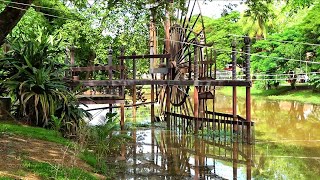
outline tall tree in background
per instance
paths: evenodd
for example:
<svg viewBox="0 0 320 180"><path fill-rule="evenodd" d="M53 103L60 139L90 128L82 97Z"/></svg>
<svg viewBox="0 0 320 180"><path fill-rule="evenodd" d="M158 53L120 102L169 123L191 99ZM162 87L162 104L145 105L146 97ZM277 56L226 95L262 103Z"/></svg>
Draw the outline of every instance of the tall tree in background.
<svg viewBox="0 0 320 180"><path fill-rule="evenodd" d="M249 9L245 11L244 17L245 19L244 20L245 24L250 25L245 28L247 32L250 36L255 36L257 40L258 39L262 39L266 37L267 33L267 22L275 16L271 8L270 9L271 0L250 0L246 2L246 3Z"/></svg>

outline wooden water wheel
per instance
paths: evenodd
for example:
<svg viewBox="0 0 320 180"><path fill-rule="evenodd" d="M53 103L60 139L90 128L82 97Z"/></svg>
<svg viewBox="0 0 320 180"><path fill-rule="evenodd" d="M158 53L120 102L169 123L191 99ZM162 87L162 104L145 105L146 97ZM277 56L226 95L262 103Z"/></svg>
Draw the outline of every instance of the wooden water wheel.
<svg viewBox="0 0 320 180"><path fill-rule="evenodd" d="M204 62L207 56L204 50L205 40L205 29L201 13L197 14L194 14L196 8L201 9L197 1L190 3L190 0L185 11L179 11L175 13L177 15L175 21L171 22L170 33L170 47L168 52L171 56L170 61L170 80L182 81L189 80L195 80L203 77L202 74L205 74L201 62ZM170 88L170 102L173 107L179 107L186 108L185 106L192 108L192 103L188 100L190 92L190 86L180 85L173 85L168 88ZM164 85L160 90L159 95L163 97L157 98L161 101L161 106L164 106L165 98L164 91ZM161 107L161 112L163 112L165 108ZM183 114L189 115L191 114L184 113Z"/></svg>

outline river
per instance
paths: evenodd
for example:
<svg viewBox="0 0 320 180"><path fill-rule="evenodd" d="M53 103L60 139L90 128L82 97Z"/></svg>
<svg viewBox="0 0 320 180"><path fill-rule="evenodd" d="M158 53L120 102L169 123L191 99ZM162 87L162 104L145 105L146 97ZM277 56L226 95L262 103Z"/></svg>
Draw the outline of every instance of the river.
<svg viewBox="0 0 320 180"><path fill-rule="evenodd" d="M240 143L231 142L203 141L200 137L192 135L183 135L157 127L139 130L135 130L128 132L134 139L128 146L122 148L122 160L117 161L113 159L112 163L116 162L125 164L125 170L117 179L291 179L320 179L320 106L316 105L285 101L276 101L257 99L252 98L252 118L255 123L255 142L251 145L247 145ZM232 113L232 98L221 95L216 96L216 112ZM245 118L245 103L244 99L238 99L238 113ZM148 114L141 107L140 111L145 119L141 120L149 120Z"/></svg>

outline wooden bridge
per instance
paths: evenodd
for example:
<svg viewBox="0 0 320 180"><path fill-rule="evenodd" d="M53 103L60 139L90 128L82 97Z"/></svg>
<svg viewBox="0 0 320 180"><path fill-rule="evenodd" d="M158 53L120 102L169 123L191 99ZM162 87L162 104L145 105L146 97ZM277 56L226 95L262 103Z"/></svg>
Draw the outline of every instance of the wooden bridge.
<svg viewBox="0 0 320 180"><path fill-rule="evenodd" d="M121 127L123 130L125 121L124 110L126 97L125 92L125 88L133 88L132 98L133 116L135 116L137 103L136 90L136 85L150 86L151 91L151 95L149 103L151 104L151 120L152 124L156 120L163 120L167 122L168 128L175 128L179 125L188 131L197 134L199 130L203 131L204 129L211 130L238 132L245 139L241 141L251 143L252 137L252 131L250 95L251 82L250 73L250 38L246 37L244 39L243 55L245 63L245 79L236 80L237 51L236 42L231 42L232 49L230 52L232 56L232 80L217 80L216 76L217 68L217 52L214 47L211 47L206 44L205 32L201 14L197 16L196 21L191 23L191 18L195 4L194 2L191 12L182 12L175 22L169 22L170 18L166 20L163 54L158 54L157 37L154 20L150 20L150 54L142 55L131 54L127 56L123 47L119 57L114 58L112 49L108 49L108 64L104 65L81 67L74 67L74 53L71 48L70 56L71 72L65 74L70 80L70 86L74 87L80 85L91 90L78 96L79 100L84 103L109 104L110 112L115 104L119 104L120 109ZM215 102L216 90L218 86L229 86L233 87L233 102L231 105L233 110L232 114L224 114L215 112L215 103L226 103L224 102ZM237 87L246 87L246 117L240 117L237 113ZM154 78L150 79L137 79L137 61L147 61L150 65L150 75ZM97 71L105 73L105 80L100 80L88 79L88 74ZM132 71L133 74L132 79L128 79L126 75L131 71L127 68L128 61L132 61L133 66ZM202 29L196 32L193 29L197 23L202 23ZM155 104L159 105L157 114L155 110Z"/></svg>

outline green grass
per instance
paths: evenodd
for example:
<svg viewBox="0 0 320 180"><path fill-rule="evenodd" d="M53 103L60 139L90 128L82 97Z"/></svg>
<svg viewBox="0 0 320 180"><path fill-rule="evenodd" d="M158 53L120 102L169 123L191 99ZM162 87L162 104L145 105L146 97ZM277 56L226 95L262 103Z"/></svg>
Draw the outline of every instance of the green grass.
<svg viewBox="0 0 320 180"><path fill-rule="evenodd" d="M313 92L312 90L301 89L301 91L298 87L297 90L292 90L291 87L287 86L281 86L277 89L263 90L255 88L255 87L251 88L251 95L260 98L266 98L276 100L277 100L297 101L305 103L320 104L320 93ZM220 89L219 88L218 92L228 96L232 96L232 87L224 87ZM237 90L237 96L240 97L245 97L246 93L246 88L244 87L238 87Z"/></svg>
<svg viewBox="0 0 320 180"><path fill-rule="evenodd" d="M15 180L15 178L9 177L0 177L0 180Z"/></svg>
<svg viewBox="0 0 320 180"><path fill-rule="evenodd" d="M45 179L98 179L93 176L93 175L78 168L59 167L55 165L52 165L48 163L32 161L28 160L24 160L23 163L23 167L29 170Z"/></svg>
<svg viewBox="0 0 320 180"><path fill-rule="evenodd" d="M81 159L91 166L91 167L96 168L96 166L98 162L97 158L93 152L88 152L90 151L86 150L79 155L80 159ZM95 170L98 171L100 170Z"/></svg>
<svg viewBox="0 0 320 180"><path fill-rule="evenodd" d="M68 145L72 142L68 140L59 135L56 131L46 129L37 127L33 127L21 125L19 125L7 122L0 122L0 133L5 133L19 135L26 137L28 137L43 140L53 142L64 145Z"/></svg>

